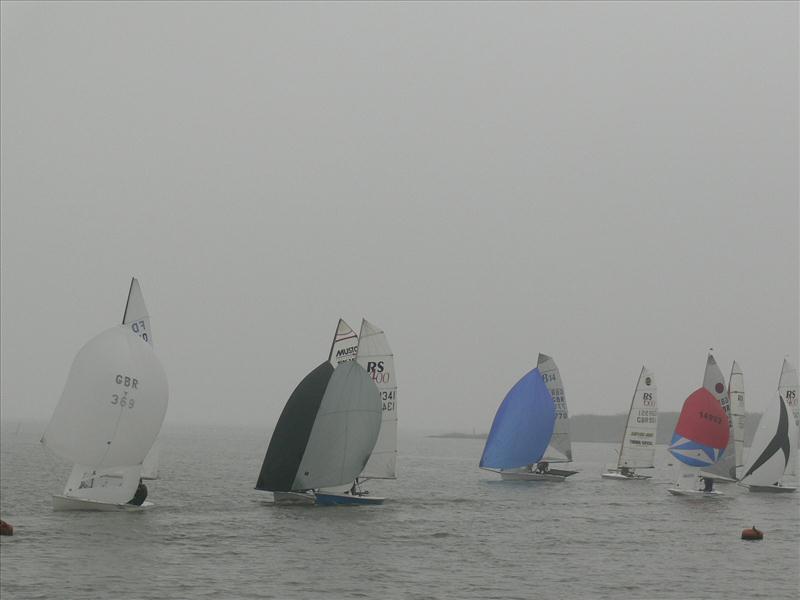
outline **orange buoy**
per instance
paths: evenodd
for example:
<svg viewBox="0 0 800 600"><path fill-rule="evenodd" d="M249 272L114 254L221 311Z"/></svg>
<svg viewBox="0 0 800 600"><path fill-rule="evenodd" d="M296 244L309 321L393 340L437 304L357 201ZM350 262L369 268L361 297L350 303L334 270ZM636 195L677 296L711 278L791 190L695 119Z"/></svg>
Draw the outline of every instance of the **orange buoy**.
<svg viewBox="0 0 800 600"><path fill-rule="evenodd" d="M763 532L759 530L754 526L753 527L742 530L741 539L746 540L759 540L763 539Z"/></svg>
<svg viewBox="0 0 800 600"><path fill-rule="evenodd" d="M10 536L13 535L13 526L0 519L0 535L6 535Z"/></svg>

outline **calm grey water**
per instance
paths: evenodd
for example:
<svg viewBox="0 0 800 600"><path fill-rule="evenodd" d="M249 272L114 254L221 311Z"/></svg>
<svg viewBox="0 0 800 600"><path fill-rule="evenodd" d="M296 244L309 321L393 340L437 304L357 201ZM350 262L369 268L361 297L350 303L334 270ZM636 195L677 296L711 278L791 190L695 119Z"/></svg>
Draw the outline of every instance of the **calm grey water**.
<svg viewBox="0 0 800 600"><path fill-rule="evenodd" d="M228 428L167 428L162 432L161 480L147 483L156 508L139 514L52 512L50 495L60 492L70 467L38 445L41 429L8 427L3 429L0 480L2 518L15 525L15 535L0 543L0 595L4 598L117 598L523 598L683 598L797 598L800 525L797 495L758 495L733 485L721 487L729 496L714 500L675 498L665 491L672 476L663 447L659 450L655 481L618 482L599 479L604 465L613 461L614 444L573 444L579 474L560 484L502 482L476 467L484 443L480 440L437 439L401 432L400 478L393 482L374 482L371 488L392 498L382 507L275 507L253 487L268 441L266 431ZM767 533L763 542L740 541L740 530L755 523Z"/></svg>

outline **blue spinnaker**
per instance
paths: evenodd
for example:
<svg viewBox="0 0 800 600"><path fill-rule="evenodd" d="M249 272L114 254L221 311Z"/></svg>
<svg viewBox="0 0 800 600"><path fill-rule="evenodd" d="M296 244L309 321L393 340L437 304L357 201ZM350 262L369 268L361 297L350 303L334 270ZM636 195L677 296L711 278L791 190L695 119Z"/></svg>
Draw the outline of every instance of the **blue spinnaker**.
<svg viewBox="0 0 800 600"><path fill-rule="evenodd" d="M497 411L480 462L480 467L494 469L508 469L521 467L536 463L543 456L553 432L556 416L553 400L537 368L529 372L518 381L507 394Z"/></svg>

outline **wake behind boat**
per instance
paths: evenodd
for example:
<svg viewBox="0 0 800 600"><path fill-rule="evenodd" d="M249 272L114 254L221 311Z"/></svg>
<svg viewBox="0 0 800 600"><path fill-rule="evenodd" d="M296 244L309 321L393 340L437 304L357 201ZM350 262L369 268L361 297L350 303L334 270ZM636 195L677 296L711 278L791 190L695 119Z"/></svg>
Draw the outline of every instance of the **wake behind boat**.
<svg viewBox="0 0 800 600"><path fill-rule="evenodd" d="M154 505L146 501L147 491L141 480L141 467L159 432L166 413L168 398L167 379L161 364L149 344L125 324L107 330L86 343L76 355L58 405L41 441L57 454L73 462L74 466L62 494L53 497L53 510L144 510Z"/></svg>
<svg viewBox="0 0 800 600"><path fill-rule="evenodd" d="M540 461L548 445L555 425L556 413L554 404L540 371L536 368L529 372L518 381L505 396L495 415L490 432L487 438L479 466L483 469L499 472L503 480L514 481L563 481L565 476L548 474L544 472L535 472L533 466Z"/></svg>
<svg viewBox="0 0 800 600"><path fill-rule="evenodd" d="M635 469L654 468L655 445L657 426L657 388L653 373L643 366L641 370L629 411L616 468L602 474L602 478L614 480L649 480L651 476L636 473Z"/></svg>

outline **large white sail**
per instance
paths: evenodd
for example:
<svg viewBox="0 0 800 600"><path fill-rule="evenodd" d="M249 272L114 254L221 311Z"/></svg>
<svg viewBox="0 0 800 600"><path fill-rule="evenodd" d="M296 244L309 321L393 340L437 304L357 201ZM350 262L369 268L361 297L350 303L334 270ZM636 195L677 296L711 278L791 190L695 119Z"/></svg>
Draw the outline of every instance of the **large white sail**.
<svg viewBox="0 0 800 600"><path fill-rule="evenodd" d="M397 437L397 382L393 356L384 332L364 319L360 329L357 360L377 386L381 397L382 407L381 427L377 441L368 462L361 474L365 478L396 478Z"/></svg>
<svg viewBox="0 0 800 600"><path fill-rule="evenodd" d="M742 479L743 484L759 486L771 486L779 482L785 471L789 466L789 461L796 443L798 433L796 425L784 400L780 394L776 394L762 415L750 449L748 460Z"/></svg>
<svg viewBox="0 0 800 600"><path fill-rule="evenodd" d="M304 490L337 486L352 482L364 467L377 439L381 424L381 404L377 388L364 369L355 362L349 361L340 365L335 369L325 390L291 489Z"/></svg>
<svg viewBox="0 0 800 600"><path fill-rule="evenodd" d="M724 377L712 354L709 353L703 379L703 387L711 393L719 402L728 420L729 432L728 443L719 461L708 467L704 468L703 472L712 476L727 478L733 480L737 480L734 433L729 399Z"/></svg>
<svg viewBox="0 0 800 600"><path fill-rule="evenodd" d="M637 468L653 468L654 463L657 423L657 388L654 374L643 365L631 404L618 462L618 467Z"/></svg>
<svg viewBox="0 0 800 600"><path fill-rule="evenodd" d="M798 377L797 370L789 363L787 359L784 359L779 380L778 391L788 407L792 416L793 416L796 428L800 431L800 405L798 397ZM787 470L787 475L796 475L798 472L798 457L797 448L800 447L800 439L795 439L793 446L793 454L790 460L790 464Z"/></svg>
<svg viewBox="0 0 800 600"><path fill-rule="evenodd" d="M735 360L733 363L728 386L729 393L731 414L733 429L735 457L735 465L737 469L743 466L744 433L745 429L745 395L743 377L743 372L738 364Z"/></svg>
<svg viewBox="0 0 800 600"><path fill-rule="evenodd" d="M161 364L150 346L124 326L117 326L102 333L91 340L79 351L74 361L60 400L42 439L45 444L55 452L79 465L94 469L117 467L140 466L157 437L165 416L168 398L167 379Z"/></svg>
<svg viewBox="0 0 800 600"><path fill-rule="evenodd" d="M145 458L141 467L141 479L152 480L158 479L159 475L159 467L160 445L159 441L156 441Z"/></svg>
<svg viewBox="0 0 800 600"><path fill-rule="evenodd" d="M556 421L550 443L541 460L551 462L568 462L572 460L571 442L566 398L560 373L552 357L543 354L539 354L537 366L548 390L552 396L556 413Z"/></svg>
<svg viewBox="0 0 800 600"><path fill-rule="evenodd" d="M123 318L123 324L128 326L134 333L152 345L153 344L151 327L150 326L150 318L143 297L138 279L132 278Z"/></svg>
<svg viewBox="0 0 800 600"><path fill-rule="evenodd" d="M358 337L354 331L343 319L339 319L336 332L334 337L329 355L329 360L334 368L343 362L354 360L357 354L359 343Z"/></svg>

